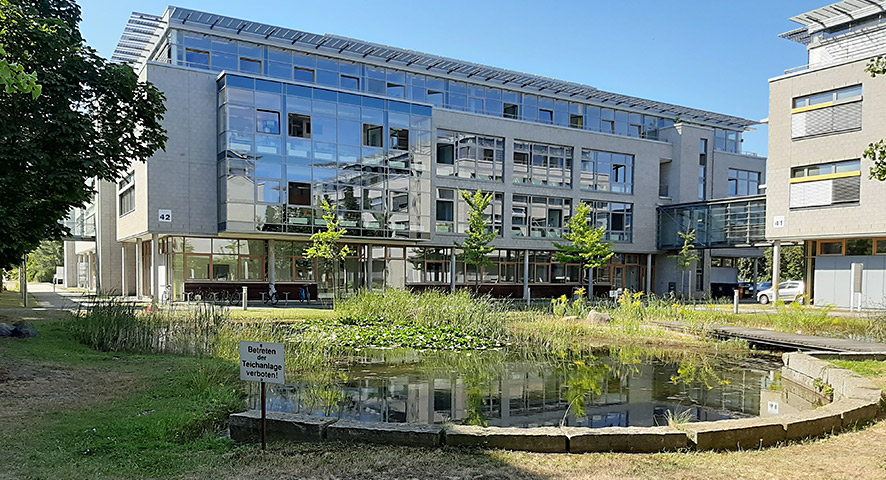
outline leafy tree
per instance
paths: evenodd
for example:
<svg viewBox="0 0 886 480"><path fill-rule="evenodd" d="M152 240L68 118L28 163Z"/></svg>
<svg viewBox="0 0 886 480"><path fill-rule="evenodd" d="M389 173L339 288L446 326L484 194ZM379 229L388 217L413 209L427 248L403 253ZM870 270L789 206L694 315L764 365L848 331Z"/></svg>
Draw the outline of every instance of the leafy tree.
<svg viewBox="0 0 886 480"><path fill-rule="evenodd" d="M886 181L886 140L882 139L874 143L870 143L862 157L872 161L873 164L870 171L870 177L882 181ZM886 74L886 57L882 56L878 56L870 61L865 69L873 78L879 75Z"/></svg>
<svg viewBox="0 0 886 480"><path fill-rule="evenodd" d="M805 278L805 255L803 246L787 246L781 248L780 276L783 281L787 279L798 280ZM764 250L764 256L758 264L758 281L762 282L771 280L773 257L773 250L771 247ZM744 280L753 280L753 259L742 258L739 261L738 267L739 271L739 277Z"/></svg>
<svg viewBox="0 0 886 480"><path fill-rule="evenodd" d="M37 247L42 239L60 238L66 231L59 222L73 207L84 205L96 191L85 183L88 179L115 180L135 161L144 161L165 145L166 135L160 124L165 111L163 95L152 85L140 82L130 67L109 63L86 45L79 31L80 7L72 0L33 1L23 0L0 0L0 41L4 52L2 60L14 74L3 79L5 88L0 90L0 192L0 267L19 263L23 255ZM24 71L33 76L34 81L20 78Z"/></svg>
<svg viewBox="0 0 886 480"><path fill-rule="evenodd" d="M27 267L28 281L48 282L53 280L56 272L56 267L64 265L64 257L63 242L59 241L42 241L34 251L28 254L27 261Z"/></svg>
<svg viewBox="0 0 886 480"><path fill-rule="evenodd" d="M694 243L696 239L696 231L688 228L686 232L678 232L678 234L683 240L683 245L678 254L670 257L676 259L677 267L681 272L681 286L680 295L685 296L685 283L686 271L691 267L692 263L699 260L699 256L695 249Z"/></svg>
<svg viewBox="0 0 886 480"><path fill-rule="evenodd" d="M333 310L335 307L338 287L337 278L341 260L353 251L347 245L339 245L341 237L347 233L347 230L339 226L339 220L334 206L330 204L328 200L323 200L322 204L322 208L324 212L323 217L327 227L325 231L319 231L313 234L310 239L312 243L310 247L306 250L306 257L320 259L331 265L333 270Z"/></svg>
<svg viewBox="0 0 886 480"><path fill-rule="evenodd" d="M479 189L473 194L468 191L460 191L461 198L468 204L469 227L466 240L461 243L455 240L454 245L463 251L458 257L465 263L475 266L477 274L476 279L477 288L479 288L482 268L493 264L488 255L495 249L488 244L499 234L497 230L489 228L485 213L494 198L492 193L485 194Z"/></svg>
<svg viewBox="0 0 886 480"><path fill-rule="evenodd" d="M564 264L577 263L590 272L594 269L604 267L614 254L611 243L605 240L605 227L596 228L591 226L592 210L590 203L581 202L577 206L574 214L567 223L567 232L563 237L572 244L553 243L560 251L556 252L557 261ZM588 296L593 297L593 278L591 277L589 283Z"/></svg>

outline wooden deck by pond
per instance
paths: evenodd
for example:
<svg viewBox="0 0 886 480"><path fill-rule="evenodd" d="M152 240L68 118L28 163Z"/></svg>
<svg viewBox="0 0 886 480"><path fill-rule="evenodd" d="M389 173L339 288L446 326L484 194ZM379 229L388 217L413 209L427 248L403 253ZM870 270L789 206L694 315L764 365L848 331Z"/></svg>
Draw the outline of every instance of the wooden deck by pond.
<svg viewBox="0 0 886 480"><path fill-rule="evenodd" d="M708 334L713 337L723 339L736 338L743 339L754 345L761 345L770 348L806 351L835 352L886 352L886 344L858 340L824 337L734 326L716 325L709 327ZM666 328L684 331L691 331L693 327L682 322L657 321L656 324Z"/></svg>

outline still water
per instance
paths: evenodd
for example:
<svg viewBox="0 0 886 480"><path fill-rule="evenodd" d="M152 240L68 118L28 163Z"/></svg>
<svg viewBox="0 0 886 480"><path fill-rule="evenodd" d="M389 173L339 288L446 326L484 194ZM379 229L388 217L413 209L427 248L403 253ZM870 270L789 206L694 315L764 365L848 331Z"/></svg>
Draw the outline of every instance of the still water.
<svg viewBox="0 0 886 480"><path fill-rule="evenodd" d="M556 355L516 357L503 352L453 353L389 350L366 352L343 363L307 373L286 372L287 385L268 386L267 410L317 415L358 421L439 424L448 422L473 425L521 427L565 425L594 427L667 425L668 412L682 414L692 422L784 414L812 408L822 400L815 395L781 379L782 364L777 357L763 356L728 357L656 355L635 351L610 349L577 356ZM260 408L257 384L251 386L249 408Z"/></svg>

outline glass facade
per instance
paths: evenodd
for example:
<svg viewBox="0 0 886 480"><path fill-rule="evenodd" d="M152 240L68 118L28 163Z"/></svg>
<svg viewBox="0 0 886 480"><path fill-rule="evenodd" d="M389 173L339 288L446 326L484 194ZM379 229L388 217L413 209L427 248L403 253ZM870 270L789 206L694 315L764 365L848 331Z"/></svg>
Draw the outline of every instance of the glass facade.
<svg viewBox="0 0 886 480"><path fill-rule="evenodd" d="M658 139L658 130L672 126L675 120L663 116L649 115L522 92L429 75L424 75L397 69L357 63L325 56L173 29L167 37L167 47L159 51L156 60L213 71L240 72L355 91L431 104L436 107L630 137ZM740 131L723 130L722 149L719 140L716 149L732 152L740 152Z"/></svg>
<svg viewBox="0 0 886 480"><path fill-rule="evenodd" d="M325 227L320 206L324 199L336 206L348 236L428 238L430 230L431 107L391 100L226 74L218 81L219 127L219 173L220 219L223 230L303 233L308 234Z"/></svg>

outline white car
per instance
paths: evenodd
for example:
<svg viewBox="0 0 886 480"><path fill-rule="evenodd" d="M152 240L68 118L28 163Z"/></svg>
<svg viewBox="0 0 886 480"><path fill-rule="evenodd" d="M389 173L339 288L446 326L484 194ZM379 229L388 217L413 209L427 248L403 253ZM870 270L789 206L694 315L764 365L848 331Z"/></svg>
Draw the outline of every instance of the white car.
<svg viewBox="0 0 886 480"><path fill-rule="evenodd" d="M805 288L804 282L800 281L785 281L779 283L778 295L778 299L789 302L791 301L804 302ZM776 300L774 289L770 287L757 293L757 301L761 304L765 305Z"/></svg>

